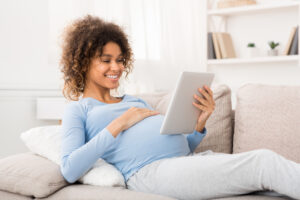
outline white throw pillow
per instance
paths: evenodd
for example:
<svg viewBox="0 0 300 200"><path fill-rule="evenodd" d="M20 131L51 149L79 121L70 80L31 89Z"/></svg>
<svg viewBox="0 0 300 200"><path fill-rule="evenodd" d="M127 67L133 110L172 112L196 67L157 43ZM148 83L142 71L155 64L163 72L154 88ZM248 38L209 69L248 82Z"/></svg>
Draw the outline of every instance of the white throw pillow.
<svg viewBox="0 0 300 200"><path fill-rule="evenodd" d="M59 165L61 162L60 158L61 150L61 126L55 125L50 126L44 126L32 128L27 131L22 133L20 137L25 144L29 149L31 151L52 161ZM120 171L118 170L112 165L108 163L104 160L100 158L87 173L82 176L79 180L80 183L101 186L121 186L125 187L125 183L124 178Z"/></svg>

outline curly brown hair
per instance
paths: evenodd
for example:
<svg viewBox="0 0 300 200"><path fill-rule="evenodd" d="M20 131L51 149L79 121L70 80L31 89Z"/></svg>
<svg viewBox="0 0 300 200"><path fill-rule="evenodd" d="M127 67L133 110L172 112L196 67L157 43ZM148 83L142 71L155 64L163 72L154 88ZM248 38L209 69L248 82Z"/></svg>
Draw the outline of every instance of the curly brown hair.
<svg viewBox="0 0 300 200"><path fill-rule="evenodd" d="M124 64L126 76L127 78L128 73L132 71L133 55L132 50L129 44L127 36L124 32L121 27L113 23L104 21L98 17L88 15L84 17L76 20L65 28L62 37L62 56L60 61L61 67L61 72L63 72L64 85L63 94L68 100L78 100L84 91L86 81L86 77L92 58L97 55L102 56L103 47L109 42L116 42L120 47L124 60Z"/></svg>

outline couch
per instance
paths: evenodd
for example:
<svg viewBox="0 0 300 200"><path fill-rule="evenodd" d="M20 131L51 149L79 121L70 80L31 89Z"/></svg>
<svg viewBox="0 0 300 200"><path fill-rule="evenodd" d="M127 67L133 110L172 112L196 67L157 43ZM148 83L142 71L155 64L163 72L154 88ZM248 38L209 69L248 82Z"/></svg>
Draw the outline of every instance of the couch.
<svg viewBox="0 0 300 200"><path fill-rule="evenodd" d="M300 128L298 120L300 117L300 86L279 86L256 84L246 84L238 89L236 97L236 106L234 110L232 108L231 89L225 85L212 85L216 105L216 109L207 122L207 127L208 133L196 149L195 152L203 152L208 150L230 154L243 152L261 148L265 148L270 149L296 162L300 163ZM49 160L31 152L25 152L18 154L9 156L0 160L0 199L9 200L41 199L46 200L58 199L69 200L83 199L96 200L125 199L136 200L170 200L175 198L153 194L131 191L123 187L103 187L76 183L74 184L68 184L63 178L60 173L58 165ZM261 191L247 194L224 197L218 199L227 200L235 199L248 200L281 200L290 198L271 191ZM157 93L151 94L136 95L146 100L154 109L159 111L163 114L165 113L171 97L171 93Z"/></svg>

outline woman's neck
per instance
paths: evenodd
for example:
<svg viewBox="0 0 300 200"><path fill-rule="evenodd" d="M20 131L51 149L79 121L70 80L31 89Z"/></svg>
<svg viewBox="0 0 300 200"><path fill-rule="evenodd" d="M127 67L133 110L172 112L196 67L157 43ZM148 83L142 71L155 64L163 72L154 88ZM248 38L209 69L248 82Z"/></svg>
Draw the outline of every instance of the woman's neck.
<svg viewBox="0 0 300 200"><path fill-rule="evenodd" d="M98 100L105 103L115 103L117 98L114 97L110 95L110 89L95 88L87 87L84 90L83 94L83 98L85 98L90 97Z"/></svg>
<svg viewBox="0 0 300 200"><path fill-rule="evenodd" d="M114 97L110 95L110 90L106 90L104 91L97 89L98 90L93 90L86 88L85 87L82 98L85 98L90 97L97 100L102 102L105 103L117 103L121 101L122 101L122 99Z"/></svg>

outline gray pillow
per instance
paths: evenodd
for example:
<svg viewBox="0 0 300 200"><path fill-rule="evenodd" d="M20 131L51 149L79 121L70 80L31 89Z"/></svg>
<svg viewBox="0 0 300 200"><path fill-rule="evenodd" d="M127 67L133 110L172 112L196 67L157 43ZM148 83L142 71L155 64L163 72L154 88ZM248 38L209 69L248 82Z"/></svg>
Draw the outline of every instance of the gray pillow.
<svg viewBox="0 0 300 200"><path fill-rule="evenodd" d="M59 166L51 161L30 152L31 153L24 153L11 156L4 158L0 160L0 190L6 191L23 195L29 196L40 197L40 198L45 197L53 193L68 184L64 179L60 172Z"/></svg>

